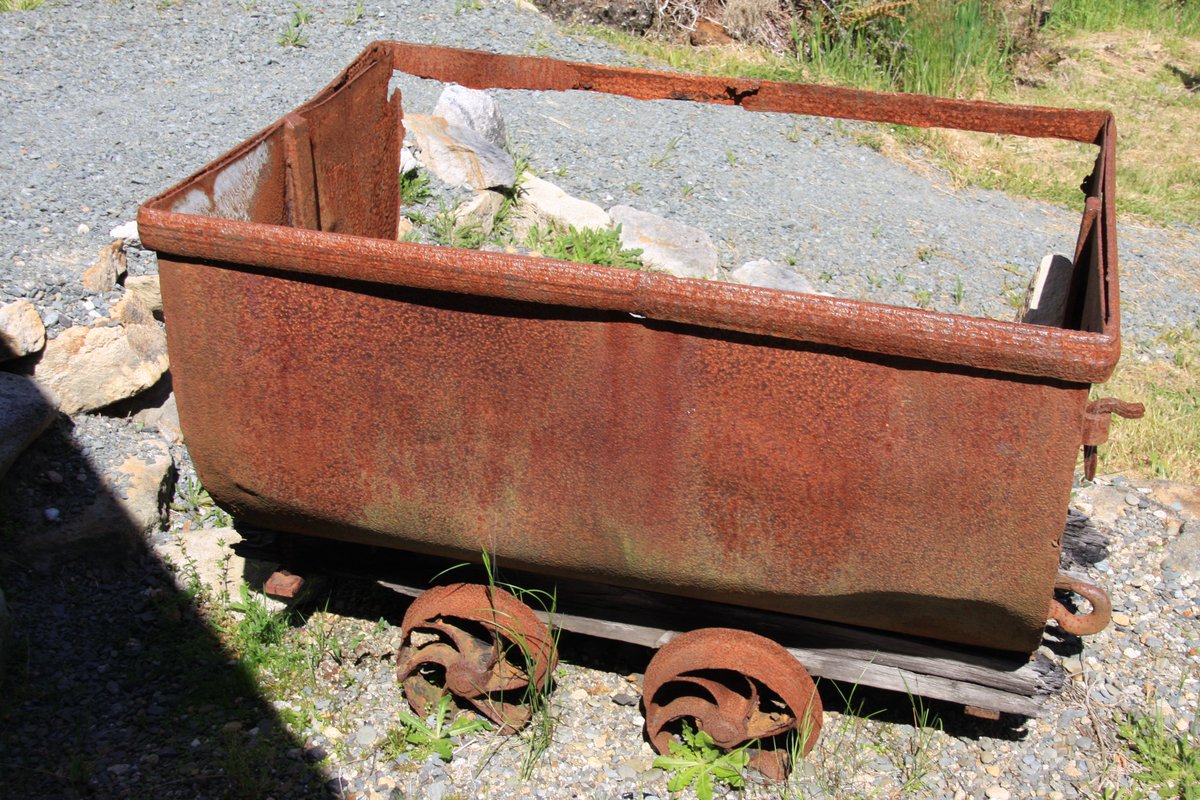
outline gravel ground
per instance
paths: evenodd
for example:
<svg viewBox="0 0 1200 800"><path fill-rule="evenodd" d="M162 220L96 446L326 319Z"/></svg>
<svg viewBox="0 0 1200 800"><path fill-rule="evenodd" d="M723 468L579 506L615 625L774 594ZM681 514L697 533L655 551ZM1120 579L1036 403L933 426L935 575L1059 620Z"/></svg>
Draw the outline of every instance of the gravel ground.
<svg viewBox="0 0 1200 800"><path fill-rule="evenodd" d="M362 582L336 581L288 637L307 646L306 680L251 680L197 617L195 591L147 551L132 563L82 562L49 572L31 571L16 558L0 556L0 574L15 628L2 713L0 797L289 797L338 793L347 797L667 797L666 776L653 768L634 698L648 651L566 637L553 708L558 717L553 743L528 780L521 779L522 743L484 734L464 740L450 763L416 760L385 745L387 732L397 727L393 656L404 601ZM603 45L560 34L548 19L505 3L369 2L361 21L343 24L354 4L314 5L305 49L283 48L276 40L294 7L287 2L63 3L50 0L39 12L0 14L0 302L28 296L53 334L100 315L118 294L86 294L77 277L107 241L109 228L134 217L136 206L309 97L373 39L393 38L604 62L627 61ZM982 191L957 191L937 173L921 175L855 143L846 126L678 103L635 104L616 98L501 92L511 136L547 178L604 206L627 203L704 228L719 242L725 269L759 257L789 262L822 291L912 306L921 291L936 308L1002 318L1012 314L1004 293L1022 289L1042 254L1070 251L1077 223L1074 212ZM826 734L790 788L801 797L1087 797L1131 782L1128 750L1115 735L1122 714L1160 711L1172 731L1196 728L1200 588L1191 576L1164 572L1158 563L1177 510L1130 486L1083 489L1075 502L1114 540L1111 556L1092 571L1115 598L1118 624L1089 639L1046 642L1072 676L1039 720L974 721L952 706L878 693L825 685ZM0 494L10 513L6 536L25 536L22 519L52 505L68 516L96 486L96 473L149 434L127 420L83 415L56 425L13 469ZM1200 237L1194 229L1164 230L1125 224L1121 230L1125 335L1136 344L1198 317ZM437 89L412 79L402 86L407 109L428 111ZM193 508L171 514L176 535L200 521ZM152 253L130 253L132 274L154 272ZM193 475L184 449L174 448L182 479ZM781 796L781 786L752 786L748 796Z"/></svg>

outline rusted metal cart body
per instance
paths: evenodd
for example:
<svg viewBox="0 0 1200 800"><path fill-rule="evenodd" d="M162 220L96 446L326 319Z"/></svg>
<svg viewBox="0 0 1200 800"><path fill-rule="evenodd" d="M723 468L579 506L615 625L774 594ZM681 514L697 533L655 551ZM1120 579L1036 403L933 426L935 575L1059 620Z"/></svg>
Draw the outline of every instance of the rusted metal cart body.
<svg viewBox="0 0 1200 800"><path fill-rule="evenodd" d="M1106 409L1088 406L1088 387L1107 378L1120 352L1113 194L1115 130L1107 112L1023 108L751 80L688 76L394 43L375 43L314 99L140 209L139 234L158 254L174 382L186 441L205 487L240 518L274 529L469 560L486 550L518 569L725 603L994 649L1030 653L1041 638L1056 580L1063 524L1080 447L1104 440ZM1065 327L1046 327L527 257L397 242L398 172L403 126L400 92L388 92L394 70L474 87L602 91L634 97L735 104L749 111L789 112L1064 139L1098 145L1074 259Z"/></svg>

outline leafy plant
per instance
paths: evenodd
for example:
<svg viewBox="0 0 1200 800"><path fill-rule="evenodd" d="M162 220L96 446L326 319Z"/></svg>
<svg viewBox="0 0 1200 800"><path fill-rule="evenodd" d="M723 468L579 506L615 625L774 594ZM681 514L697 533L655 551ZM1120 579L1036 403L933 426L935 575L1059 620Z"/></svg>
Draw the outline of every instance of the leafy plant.
<svg viewBox="0 0 1200 800"><path fill-rule="evenodd" d="M384 744L385 750L392 754L408 749L405 744L416 748L423 753L435 753L444 762L450 762L453 757L453 738L491 729L491 725L484 719L459 715L447 726L451 705L451 696L445 693L426 719L421 719L406 708L398 708L397 713L405 727L403 731L395 730L389 731Z"/></svg>
<svg viewBox="0 0 1200 800"><path fill-rule="evenodd" d="M176 490L176 498L170 505L171 509L192 518L202 526L207 526L211 523L213 527L229 527L233 525L231 516L218 506L197 478L189 477L177 483Z"/></svg>
<svg viewBox="0 0 1200 800"><path fill-rule="evenodd" d="M420 205L433 197L428 176L422 169L415 169L405 173L401 173L399 177L399 193L402 206Z"/></svg>
<svg viewBox="0 0 1200 800"><path fill-rule="evenodd" d="M443 204L439 210L429 222L431 237L438 245L469 249L476 249L482 245L486 238L484 233L478 222L460 220L455 213L454 209Z"/></svg>
<svg viewBox="0 0 1200 800"><path fill-rule="evenodd" d="M288 47L302 48L307 45L307 37L303 33L303 28L312 18L311 12L299 2L293 2L293 11L285 27L277 37L278 44Z"/></svg>
<svg viewBox="0 0 1200 800"><path fill-rule="evenodd" d="M745 786L744 771L751 758L747 750L750 743L727 753L720 752L709 734L701 730L694 730L684 721L679 739L672 739L669 743L670 755L660 755L653 762L654 767L672 773L668 783L668 790L675 794L694 784L697 797L701 800L712 800L715 781L733 788Z"/></svg>
<svg viewBox="0 0 1200 800"><path fill-rule="evenodd" d="M926 309L930 307L932 300L931 292L928 290L921 289L913 291L914 301L919 308Z"/></svg>
<svg viewBox="0 0 1200 800"><path fill-rule="evenodd" d="M955 304L961 306L965 298L965 288L960 276L956 276L955 281L955 287L953 293L953 297Z"/></svg>
<svg viewBox="0 0 1200 800"><path fill-rule="evenodd" d="M288 612L272 612L261 599L252 596L248 586L242 583L239 590L239 601L228 605L229 610L242 613L242 618L226 623L226 631L231 645L239 655L241 661L250 667L259 667L271 660L272 650L283 642L290 625Z"/></svg>
<svg viewBox="0 0 1200 800"><path fill-rule="evenodd" d="M1181 738L1168 734L1161 714L1151 716L1128 718L1118 727L1118 735L1129 744L1133 759L1144 769L1131 777L1140 784L1153 788L1159 797L1169 797L1181 800L1200 800L1200 748L1187 732Z"/></svg>
<svg viewBox="0 0 1200 800"><path fill-rule="evenodd" d="M11 11L24 11L35 10L43 4L44 0L0 0L0 13Z"/></svg>
<svg viewBox="0 0 1200 800"><path fill-rule="evenodd" d="M538 226L531 229L526 237L525 246L540 252L546 257L582 263L630 269L643 269L640 249L628 250L622 248L620 241L620 225L608 230L585 228L580 230L571 225L566 231L549 226Z"/></svg>
<svg viewBox="0 0 1200 800"><path fill-rule="evenodd" d="M356 0L354 7L351 9L343 19L343 24L348 27L357 24L362 18L364 14L364 9L362 0Z"/></svg>

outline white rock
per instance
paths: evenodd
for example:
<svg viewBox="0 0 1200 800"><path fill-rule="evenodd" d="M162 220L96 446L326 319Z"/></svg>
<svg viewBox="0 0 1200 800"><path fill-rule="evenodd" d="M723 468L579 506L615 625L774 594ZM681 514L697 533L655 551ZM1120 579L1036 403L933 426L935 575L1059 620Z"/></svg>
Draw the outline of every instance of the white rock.
<svg viewBox="0 0 1200 800"><path fill-rule="evenodd" d="M51 423L58 414L49 398L40 391L35 383L27 377L0 371L0 478L4 475L27 446L35 440Z"/></svg>
<svg viewBox="0 0 1200 800"><path fill-rule="evenodd" d="M61 411L70 414L98 409L122 399L134 396L153 385L167 369L168 361L165 332L156 324L121 325L103 319L92 326L72 326L47 343L42 358L34 368L33 376L38 383L52 392Z"/></svg>
<svg viewBox="0 0 1200 800"><path fill-rule="evenodd" d="M506 146L505 124L495 99L486 92L465 87L455 84L449 84L442 90L432 115L442 117L451 125L470 129L489 142L502 149Z"/></svg>
<svg viewBox="0 0 1200 800"><path fill-rule="evenodd" d="M515 165L511 156L470 129L452 125L439 116L405 115L404 123L415 139L421 163L446 184L456 187L469 186L475 189L510 187L515 183Z"/></svg>
<svg viewBox="0 0 1200 800"><path fill-rule="evenodd" d="M400 149L400 174L407 174L417 169L421 165L409 147L405 146Z"/></svg>
<svg viewBox="0 0 1200 800"><path fill-rule="evenodd" d="M0 307L0 362L40 351L45 343L45 327L34 305L27 300L17 300Z"/></svg>
<svg viewBox="0 0 1200 800"><path fill-rule="evenodd" d="M118 239L130 241L135 240L139 240L138 230L136 220L132 220L123 223L111 229L109 234L112 239Z"/></svg>
<svg viewBox="0 0 1200 800"><path fill-rule="evenodd" d="M619 205L608 209L613 222L621 226L620 238L622 246L627 249L642 249L644 263L679 277L715 278L718 273L719 258L716 248L705 231L627 206Z"/></svg>
<svg viewBox="0 0 1200 800"><path fill-rule="evenodd" d="M802 276L785 266L776 264L766 258L746 263L730 273L730 278L738 283L786 291L801 293L818 294L813 286Z"/></svg>
<svg viewBox="0 0 1200 800"><path fill-rule="evenodd" d="M598 205L570 195L553 183L527 173L522 184L518 208L522 217L530 220L528 224L549 223L565 228L573 226L577 229L606 229L612 227L612 217Z"/></svg>

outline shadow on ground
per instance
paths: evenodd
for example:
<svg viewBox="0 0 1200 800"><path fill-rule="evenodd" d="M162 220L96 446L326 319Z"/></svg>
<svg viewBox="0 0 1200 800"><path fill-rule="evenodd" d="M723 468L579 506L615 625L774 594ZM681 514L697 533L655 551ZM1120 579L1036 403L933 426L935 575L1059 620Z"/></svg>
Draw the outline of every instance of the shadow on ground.
<svg viewBox="0 0 1200 800"><path fill-rule="evenodd" d="M329 796L318 768L301 760L302 744L291 737L243 667L229 654L200 617L195 598L177 589L172 576L140 536L118 536L82 552L39 549L38 539L53 534L43 509L54 505L65 518L104 491L92 455L80 451L69 418L60 418L18 459L0 484L0 582L9 604L9 633L0 652L5 658L0 705L0 749L5 767L0 773L0 797L43 798L296 798Z"/></svg>

